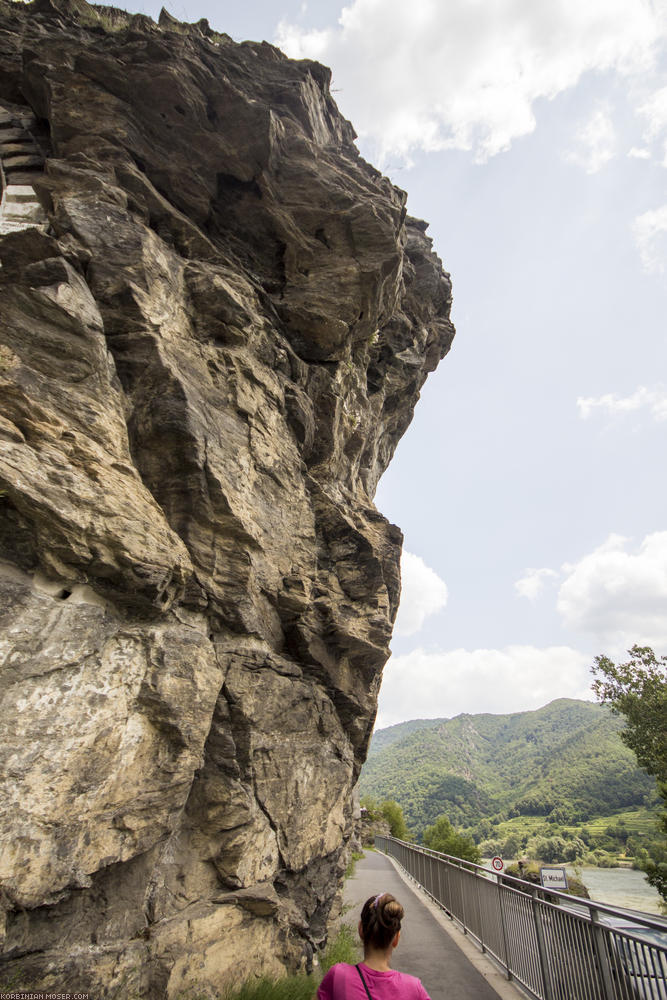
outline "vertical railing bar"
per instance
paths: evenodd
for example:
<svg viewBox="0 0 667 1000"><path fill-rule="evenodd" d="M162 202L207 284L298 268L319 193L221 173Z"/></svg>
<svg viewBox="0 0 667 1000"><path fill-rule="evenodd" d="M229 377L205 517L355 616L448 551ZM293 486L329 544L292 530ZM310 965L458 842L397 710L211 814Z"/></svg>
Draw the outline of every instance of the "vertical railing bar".
<svg viewBox="0 0 667 1000"><path fill-rule="evenodd" d="M504 887L502 881L502 875L497 875L496 880L498 890L499 908L502 936L505 967L508 980L512 979L512 973L510 965L510 957L509 952L503 901L504 895Z"/></svg>
<svg viewBox="0 0 667 1000"><path fill-rule="evenodd" d="M599 973L602 977L602 990L605 1000L614 1000L614 992L604 927L599 922L599 911L593 907L590 912L591 922L593 930L593 938L598 964Z"/></svg>
<svg viewBox="0 0 667 1000"><path fill-rule="evenodd" d="M556 939L558 947L558 953L555 964L557 968L562 968L567 982L573 995L576 981L573 972L580 972L576 949L574 946L573 930L569 916L553 909L550 914L554 921L554 927L556 931ZM572 960L568 961L571 954Z"/></svg>
<svg viewBox="0 0 667 1000"><path fill-rule="evenodd" d="M535 988L541 997L545 997L545 988L541 968L539 946L537 931L537 926L533 914L533 901L531 897L528 902L530 914L527 909L523 915L525 919L524 922L532 927L535 933L534 937L535 945L534 949L529 953L529 959L533 980L535 984Z"/></svg>
<svg viewBox="0 0 667 1000"><path fill-rule="evenodd" d="M563 947L560 958L560 963L565 969L566 978L571 987L572 995L576 995L578 984L585 985L585 981L581 959L581 954L578 946L576 932L576 921L569 914L553 911L559 913L559 922L562 928ZM595 1000L595 996L590 994L590 990L586 990L585 995L591 1000Z"/></svg>
<svg viewBox="0 0 667 1000"><path fill-rule="evenodd" d="M450 866L449 860L443 860L444 887L443 892L443 903L450 919L453 919L451 900Z"/></svg>
<svg viewBox="0 0 667 1000"><path fill-rule="evenodd" d="M644 951L643 944L635 941L626 939L630 948L633 953L634 962L631 966L641 980L642 986L645 986L645 976L643 970L644 963L643 958ZM650 987L650 983L646 984Z"/></svg>
<svg viewBox="0 0 667 1000"><path fill-rule="evenodd" d="M590 995L597 1000L601 1000L599 984L594 975L594 971L591 964L591 954L593 947L591 938L590 925L580 920L575 923L576 935L576 948L577 952L582 958L583 972L588 988Z"/></svg>
<svg viewBox="0 0 667 1000"><path fill-rule="evenodd" d="M475 887L477 904L477 919L478 923L477 930L477 935L480 942L482 953L485 953L487 949L485 944L484 933L482 918L482 911L480 897L480 880L483 876L479 876L473 871L471 874Z"/></svg>
<svg viewBox="0 0 667 1000"><path fill-rule="evenodd" d="M438 901L440 906L444 907L443 897L442 882L442 871L443 863L442 859L437 858L437 871L438 893Z"/></svg>
<svg viewBox="0 0 667 1000"><path fill-rule="evenodd" d="M480 902L480 933L482 940L486 945L486 949L493 954L500 951L498 944L498 915L495 908L497 901L495 895L489 895L489 886L485 876L477 874L478 895Z"/></svg>
<svg viewBox="0 0 667 1000"><path fill-rule="evenodd" d="M560 977L563 977L568 988L570 995L577 995L574 989L575 980L574 975L575 970L573 966L575 963L573 955L573 963L568 962L569 946L572 942L569 921L559 910L548 910L549 917L552 924L551 944L555 952L555 959L550 964L550 969L553 986L557 995L561 995L560 982ZM556 977L557 981L553 982Z"/></svg>
<svg viewBox="0 0 667 1000"><path fill-rule="evenodd" d="M662 962L659 961L660 955L652 948L650 948L651 965L653 969L654 974L657 982L661 978L665 977L663 970L658 966L662 966Z"/></svg>
<svg viewBox="0 0 667 1000"><path fill-rule="evenodd" d="M651 959L657 983L663 980L667 980L667 954L658 952L652 948L651 951Z"/></svg>
<svg viewBox="0 0 667 1000"><path fill-rule="evenodd" d="M537 937L538 953L539 963L543 987L543 995L546 1000L553 1000L554 996L551 984L548 959L546 952L544 936L544 929L542 923L541 903L538 897L537 891L533 890L531 894L531 901L534 921Z"/></svg>
<svg viewBox="0 0 667 1000"><path fill-rule="evenodd" d="M461 871L461 862L459 859L457 866L457 879L459 888L460 896L461 911L463 923L463 928L464 934L468 934L468 925L466 901L466 890Z"/></svg>
<svg viewBox="0 0 667 1000"><path fill-rule="evenodd" d="M586 992L586 996L590 996L592 1000L602 1000L598 984L591 965L591 950L588 946L588 926L579 919L571 923L574 952L578 962L579 976Z"/></svg>
<svg viewBox="0 0 667 1000"><path fill-rule="evenodd" d="M633 1000L633 993L625 975L625 959L623 955L622 948L618 946L619 939L616 935L610 934L605 939L606 942L613 942L613 947L608 945L607 949L610 959L611 966L615 975L613 979L614 988L616 993L620 994L623 1000Z"/></svg>

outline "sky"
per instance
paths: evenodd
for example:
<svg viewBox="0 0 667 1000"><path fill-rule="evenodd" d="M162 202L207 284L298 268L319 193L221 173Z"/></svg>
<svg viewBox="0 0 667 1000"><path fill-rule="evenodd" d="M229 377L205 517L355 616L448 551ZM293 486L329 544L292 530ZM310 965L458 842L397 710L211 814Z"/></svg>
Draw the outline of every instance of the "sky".
<svg viewBox="0 0 667 1000"><path fill-rule="evenodd" d="M429 234L453 282L455 339L451 352L426 383L413 420L377 490L376 506L404 531L403 594L379 702L378 728L413 719L481 712L503 713L537 708L558 697L592 698L590 669L597 653L621 659L635 642L667 654L667 470L664 462L667 409L667 0L348 0L280 0L239 4L178 0L167 9L183 21L207 17L212 27L234 38L272 41L294 58L315 58L333 68L333 97L357 130L359 151L408 193L408 211L430 223ZM140 0L127 8L157 17L160 5Z"/></svg>

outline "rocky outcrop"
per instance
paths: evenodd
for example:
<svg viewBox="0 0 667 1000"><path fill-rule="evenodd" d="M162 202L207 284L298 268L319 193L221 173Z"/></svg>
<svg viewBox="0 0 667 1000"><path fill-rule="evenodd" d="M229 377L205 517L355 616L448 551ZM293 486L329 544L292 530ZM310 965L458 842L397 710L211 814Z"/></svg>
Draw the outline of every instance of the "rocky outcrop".
<svg viewBox="0 0 667 1000"><path fill-rule="evenodd" d="M0 149L0 157L34 157L4 171L5 199L13 168L44 214L15 219L0 238L0 775L1 983L89 991L99 997L175 997L190 987L217 989L233 977L306 965L323 936L342 869L354 787L367 747L399 592L400 533L372 505L376 485L411 417L422 383L451 345L450 286L421 223L406 216L405 195L361 159L329 92L329 71L315 62L290 60L268 44L242 43L163 14L159 22L74 0L0 1L0 131L15 129L39 151Z"/></svg>
<svg viewBox="0 0 667 1000"><path fill-rule="evenodd" d="M34 178L44 170L45 152L37 134L42 131L31 111L23 106L7 106L6 102L0 109L0 236L31 226L43 229L48 227L48 220L33 185Z"/></svg>

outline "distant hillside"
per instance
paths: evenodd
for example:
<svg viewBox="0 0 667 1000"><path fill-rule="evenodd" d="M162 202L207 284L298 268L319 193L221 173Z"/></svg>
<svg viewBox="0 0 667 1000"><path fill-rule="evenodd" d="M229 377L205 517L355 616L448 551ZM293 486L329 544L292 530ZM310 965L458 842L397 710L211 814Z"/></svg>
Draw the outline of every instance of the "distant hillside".
<svg viewBox="0 0 667 1000"><path fill-rule="evenodd" d="M508 715L460 715L452 719L416 720L378 731L373 737L367 761L361 772L360 793L380 799L393 798L401 804L409 826L418 834L444 812L456 826L471 826L484 819L504 819L519 815L557 816L560 822L584 822L590 818L650 803L656 783L637 767L634 756L618 738L624 722L599 704L560 698L539 710Z"/></svg>

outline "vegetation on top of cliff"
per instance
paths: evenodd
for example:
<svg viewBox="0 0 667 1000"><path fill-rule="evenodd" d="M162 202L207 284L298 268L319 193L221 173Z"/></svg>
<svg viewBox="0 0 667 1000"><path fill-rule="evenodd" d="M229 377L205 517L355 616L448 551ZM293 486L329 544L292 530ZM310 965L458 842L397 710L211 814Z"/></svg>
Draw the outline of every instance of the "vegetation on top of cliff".
<svg viewBox="0 0 667 1000"><path fill-rule="evenodd" d="M401 806L395 800L387 799L380 803L371 796L364 796L361 800L361 805L366 811L366 819L371 822L382 821L387 824L391 836L404 841L408 841L414 839L413 835L407 826Z"/></svg>

